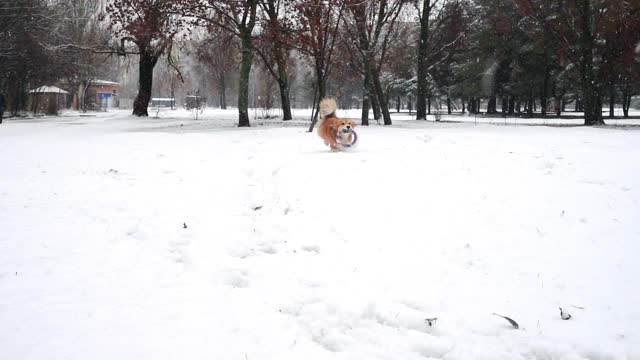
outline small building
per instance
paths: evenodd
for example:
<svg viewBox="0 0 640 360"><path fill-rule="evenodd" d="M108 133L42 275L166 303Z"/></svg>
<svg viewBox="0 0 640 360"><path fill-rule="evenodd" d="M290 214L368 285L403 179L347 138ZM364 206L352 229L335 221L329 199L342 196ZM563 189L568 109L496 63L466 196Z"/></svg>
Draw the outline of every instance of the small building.
<svg viewBox="0 0 640 360"><path fill-rule="evenodd" d="M115 108L119 107L119 97L120 87L119 83L103 80L92 80L86 90L85 101L89 109L104 110L111 108Z"/></svg>
<svg viewBox="0 0 640 360"><path fill-rule="evenodd" d="M33 112L40 112L53 115L57 114L60 109L69 109L70 93L60 88L53 86L42 86L29 92L29 109Z"/></svg>

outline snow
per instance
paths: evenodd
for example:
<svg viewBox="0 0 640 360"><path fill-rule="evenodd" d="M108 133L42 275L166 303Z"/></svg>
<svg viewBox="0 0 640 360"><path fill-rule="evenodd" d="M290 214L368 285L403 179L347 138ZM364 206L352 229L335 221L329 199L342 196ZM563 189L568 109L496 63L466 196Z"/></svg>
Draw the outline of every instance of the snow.
<svg viewBox="0 0 640 360"><path fill-rule="evenodd" d="M95 85L120 85L118 84L120 83L111 81L103 80L94 80L90 82Z"/></svg>
<svg viewBox="0 0 640 360"><path fill-rule="evenodd" d="M69 92L54 86L42 86L38 88L30 91L28 92L33 93L52 93L69 94Z"/></svg>
<svg viewBox="0 0 640 360"><path fill-rule="evenodd" d="M640 131L633 127L611 128L508 126L494 124L417 122L396 117L393 127L358 127L359 149L348 153L330 153L316 134L306 134L305 110L293 111L298 120L287 123L256 120L253 128L234 128L235 111L206 110L196 122L186 110L158 112L159 118L137 119L124 111L23 120L10 119L0 126L0 351L5 359L640 359L640 291L637 286L640 248ZM520 323L519 331L492 313L508 316ZM571 313L571 320L561 320L559 306ZM435 326L429 328L424 319L438 317Z"/></svg>

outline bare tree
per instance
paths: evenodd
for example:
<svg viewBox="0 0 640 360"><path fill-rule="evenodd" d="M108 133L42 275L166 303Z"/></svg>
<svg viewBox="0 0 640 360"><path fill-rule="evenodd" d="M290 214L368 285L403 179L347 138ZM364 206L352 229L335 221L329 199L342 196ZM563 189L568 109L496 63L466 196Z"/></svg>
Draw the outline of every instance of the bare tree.
<svg viewBox="0 0 640 360"><path fill-rule="evenodd" d="M160 57L165 54L170 54L175 38L180 32L185 31L189 24L185 18L179 15L183 12L184 7L189 4L189 0L176 0L172 1L160 0L111 0L106 7L105 17L114 33L120 38L119 54L123 55L135 53L139 56L139 78L138 93L134 102L133 115L142 116L148 116L148 106L151 96L153 81L153 70ZM138 50L134 51L126 50L125 45L129 42L133 43Z"/></svg>
<svg viewBox="0 0 640 360"><path fill-rule="evenodd" d="M385 92L381 83L380 74L381 67L386 55L389 41L394 31L394 27L404 5L408 1L402 0L383 0L371 1L347 0L347 7L351 15L346 23L353 34L354 42L362 56L365 76L365 89L370 81L373 88L373 93L379 105L385 125L392 125Z"/></svg>
<svg viewBox="0 0 640 360"><path fill-rule="evenodd" d="M201 24L203 24L210 28L221 28L238 37L240 44L241 57L238 95L239 127L250 127L248 107L249 105L249 79L253 62L254 51L253 40L253 32L257 22L257 10L259 0L227 0L223 1L213 0L193 0L196 4L191 9L191 15L199 19Z"/></svg>
<svg viewBox="0 0 640 360"><path fill-rule="evenodd" d="M298 49L312 60L316 81L316 95L314 101L316 106L310 127L309 132L313 131L317 118L317 103L326 96L327 81L332 65L334 49L340 24L343 20L345 7L345 0L296 0L296 22L299 27L296 36L296 41L299 45Z"/></svg>
<svg viewBox="0 0 640 360"><path fill-rule="evenodd" d="M67 78L68 89L72 95L77 98L78 109L87 110L87 104L85 100L86 91L92 80L97 76L103 75L109 72L106 66L105 56L109 57L111 52L108 48L109 44L109 37L103 26L99 21L99 16L102 5L100 1L90 0L70 0L58 2L57 7L61 15L57 33L62 39L63 47L69 54L69 59L76 67L75 72Z"/></svg>
<svg viewBox="0 0 640 360"><path fill-rule="evenodd" d="M261 33L256 44L256 49L258 53L264 61L265 67L278 83L283 114L283 120L291 120L292 118L290 99L290 84L288 70L289 53L292 29L291 16L293 9L290 2L279 0L261 0L260 5L265 16Z"/></svg>
<svg viewBox="0 0 640 360"><path fill-rule="evenodd" d="M218 100L221 109L226 109L227 105L227 99L226 95L228 87L229 74L235 66L236 62L238 58L237 43L235 35L219 27L210 28L207 37L196 45L196 54L199 61L205 65L213 76L217 88Z"/></svg>

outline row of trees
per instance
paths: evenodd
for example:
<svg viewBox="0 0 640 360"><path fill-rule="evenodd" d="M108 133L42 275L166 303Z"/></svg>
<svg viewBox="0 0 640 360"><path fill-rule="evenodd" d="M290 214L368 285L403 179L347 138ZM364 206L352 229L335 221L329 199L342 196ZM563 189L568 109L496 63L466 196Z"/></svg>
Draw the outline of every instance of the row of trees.
<svg viewBox="0 0 640 360"><path fill-rule="evenodd" d="M4 93L7 99L9 109L15 113L26 106L28 90L44 85L64 81L73 94L80 98L80 103L84 104L84 93L92 77L105 75L111 72L110 64L96 49L106 50L110 36L100 31L98 16L101 10L100 3L92 0L73 0L59 1L37 0L4 0L0 5L0 91Z"/></svg>
<svg viewBox="0 0 640 360"><path fill-rule="evenodd" d="M256 55L278 84L283 118L291 119L289 69L293 53L304 58L314 71L316 100L327 96L327 84L332 72L356 74L362 83L363 124L368 124L369 107L373 108L374 117L390 125L389 104L392 96L405 98L415 96L417 119L426 119L431 97L446 96L449 110L452 98L458 99L473 112L479 112L481 98L487 98L487 113L497 113L499 101L504 113L526 112L531 115L538 99L542 115L546 115L552 99L558 115L566 101L579 101L588 125L603 124L602 104L606 94L613 108L618 97L622 98L624 112L627 117L631 95L638 91L638 65L635 49L640 37L640 2L609 0L422 0L215 0L147 1L115 0L106 8L113 28L123 40L130 40L138 46L140 57L140 89L134 110L135 114L144 115L151 88L148 74L157 58L170 47L174 37L200 27L206 29L208 38L216 47L207 49L207 41L200 44L201 59L226 69L220 44L238 45L240 56L238 83L239 126L248 126L249 76ZM151 54L147 49L154 44Z"/></svg>
<svg viewBox="0 0 640 360"><path fill-rule="evenodd" d="M153 87L154 69L161 58L180 80L185 66L175 56L181 52L190 52L207 71L209 81L215 83L221 107L227 103L226 88L236 88L240 126L249 126L249 97L252 68L258 67L271 77L277 87L283 119L290 120L292 79L304 68L309 68L312 106L327 95L336 96L342 104L358 103L362 108L362 124L368 124L370 108L375 119L391 125L390 107L416 109L417 119L426 119L432 100L445 103L449 112L458 104L462 111L479 112L484 100L487 113L524 114L532 117L538 106L543 117L553 110L558 116L565 105L572 102L583 111L586 125L603 124L602 105L606 98L611 108L620 102L627 117L632 95L640 93L640 72L637 45L640 41L640 0L223 0L53 0L8 0L9 5L0 5L0 18L10 17L13 23L0 22L0 34L11 41L0 41L0 65L12 70L4 73L0 87L17 89L7 84L23 84L59 77L84 79L83 72L96 71L96 59L101 54L115 54L138 59L138 89L133 111L134 115L145 116ZM99 26L106 26L114 36L109 39L99 38ZM54 66L43 68L36 64L44 62L68 66L62 72ZM55 21L51 13L64 14L63 21ZM41 30L20 32L31 25ZM28 48L29 52L14 50L11 46Z"/></svg>

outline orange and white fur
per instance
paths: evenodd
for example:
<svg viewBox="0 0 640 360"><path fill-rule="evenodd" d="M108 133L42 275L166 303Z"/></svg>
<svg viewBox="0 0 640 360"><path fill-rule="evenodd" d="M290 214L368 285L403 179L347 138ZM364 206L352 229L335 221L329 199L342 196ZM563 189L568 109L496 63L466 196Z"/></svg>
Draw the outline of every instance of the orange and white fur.
<svg viewBox="0 0 640 360"><path fill-rule="evenodd" d="M350 131L355 128L355 123L352 119L340 118L336 116L337 105L335 99L331 98L325 98L320 103L320 121L318 129L318 134L331 149L333 151L341 150L338 146L336 139L339 133L340 140L342 143L349 144L353 142L353 133Z"/></svg>

